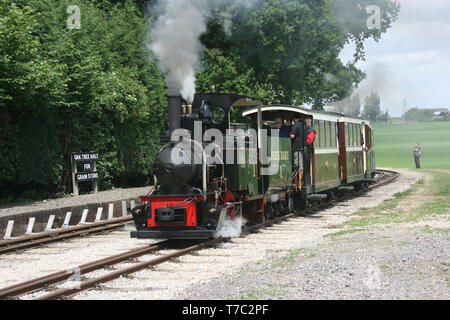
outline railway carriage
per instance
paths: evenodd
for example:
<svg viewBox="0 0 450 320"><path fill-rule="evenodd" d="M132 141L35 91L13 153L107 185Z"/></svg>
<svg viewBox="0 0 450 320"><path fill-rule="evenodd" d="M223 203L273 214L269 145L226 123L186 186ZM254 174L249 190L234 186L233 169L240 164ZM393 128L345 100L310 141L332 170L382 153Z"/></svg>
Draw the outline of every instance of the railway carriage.
<svg viewBox="0 0 450 320"><path fill-rule="evenodd" d="M192 107L179 97L169 97L169 108L170 134L179 128L188 142L188 148L180 147L179 137L170 141L166 139L153 165L156 185L149 194L140 198L144 205L133 210L133 216L137 230L130 233L133 238L209 238L219 235L226 219L233 220L243 215L251 224L307 207L310 202L321 201L338 193L364 187L374 177L375 165L372 129L369 122L335 113L310 110L295 106L283 105L272 105L264 106L250 98L236 95L211 93L196 95ZM294 170L290 138L282 138L275 134L263 140L264 130L272 126L276 118L291 119L295 116L312 119L314 128L317 134L313 147L302 150L305 166L304 170ZM223 141L233 144L221 143L206 134L206 140L201 139L208 129L214 129L224 137ZM210 145L214 145L214 157L218 157L220 161L211 163L206 159L206 150L211 150ZM171 157L175 152L185 161L176 164ZM239 130L244 133L244 141L237 143L238 138L235 133ZM256 133L256 137L250 138L252 130ZM267 155L269 162L263 161Z"/></svg>

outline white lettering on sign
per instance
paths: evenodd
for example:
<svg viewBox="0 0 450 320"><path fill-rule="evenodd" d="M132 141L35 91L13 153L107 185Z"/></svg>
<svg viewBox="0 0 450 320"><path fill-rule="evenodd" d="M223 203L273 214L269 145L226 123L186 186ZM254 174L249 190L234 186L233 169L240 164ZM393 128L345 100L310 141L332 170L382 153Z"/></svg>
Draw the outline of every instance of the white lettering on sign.
<svg viewBox="0 0 450 320"><path fill-rule="evenodd" d="M77 181L85 181L94 180L98 179L98 173L96 172L92 173L81 173L76 175Z"/></svg>
<svg viewBox="0 0 450 320"><path fill-rule="evenodd" d="M92 161L99 160L99 154L97 153L82 153L80 154L75 154L73 155L73 159L76 161Z"/></svg>

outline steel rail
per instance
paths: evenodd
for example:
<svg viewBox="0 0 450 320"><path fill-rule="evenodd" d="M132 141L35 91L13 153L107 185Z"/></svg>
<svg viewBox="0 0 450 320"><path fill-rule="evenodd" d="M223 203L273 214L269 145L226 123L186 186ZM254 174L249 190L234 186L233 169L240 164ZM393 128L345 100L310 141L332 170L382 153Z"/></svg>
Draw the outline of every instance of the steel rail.
<svg viewBox="0 0 450 320"><path fill-rule="evenodd" d="M76 287L59 289L46 295L37 298L36 300L53 300L59 298L69 298L78 293L93 287L101 283L107 282L118 278L121 276L126 275L140 271L149 267L158 265L170 260L204 248L212 246L225 240L225 238L219 238L208 241L183 249L167 255L124 268L93 279L86 280Z"/></svg>
<svg viewBox="0 0 450 320"><path fill-rule="evenodd" d="M47 275L0 289L0 298L2 299L14 297L21 295L30 293L38 289L51 285L63 282L74 274L75 271L79 272L79 276L101 268L123 262L129 259L138 257L164 248L171 242L167 240L161 242L138 248L119 254L91 262L80 265L77 267Z"/></svg>

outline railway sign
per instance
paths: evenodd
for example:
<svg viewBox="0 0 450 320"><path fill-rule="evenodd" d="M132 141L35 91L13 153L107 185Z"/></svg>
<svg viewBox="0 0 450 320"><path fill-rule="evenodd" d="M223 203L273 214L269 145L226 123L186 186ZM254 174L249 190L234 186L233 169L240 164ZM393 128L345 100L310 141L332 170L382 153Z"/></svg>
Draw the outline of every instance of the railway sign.
<svg viewBox="0 0 450 320"><path fill-rule="evenodd" d="M99 174L96 170L96 161L100 160L99 152L82 152L80 153L72 153L71 161L72 167L72 171L73 195L79 195L78 183L83 182L91 182L93 187L93 192L96 193L98 192L98 184Z"/></svg>
<svg viewBox="0 0 450 320"><path fill-rule="evenodd" d="M76 176L76 180L77 182L90 181L98 180L99 175L98 172L92 172L90 173L77 173Z"/></svg>

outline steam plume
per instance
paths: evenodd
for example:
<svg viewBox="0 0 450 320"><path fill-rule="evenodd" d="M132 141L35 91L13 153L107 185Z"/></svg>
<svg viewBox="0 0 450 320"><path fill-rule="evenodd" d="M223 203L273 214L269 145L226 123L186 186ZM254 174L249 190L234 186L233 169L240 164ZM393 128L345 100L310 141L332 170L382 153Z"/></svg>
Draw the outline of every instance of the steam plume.
<svg viewBox="0 0 450 320"><path fill-rule="evenodd" d="M169 95L181 94L187 101L192 102L195 92L195 68L199 63L200 55L204 48L199 39L200 35L206 31L206 22L205 13L200 10L192 0L163 0L158 2L154 9L163 12L158 17L151 29L151 34L152 42L148 47L159 58L159 67L161 71L165 76Z"/></svg>
<svg viewBox="0 0 450 320"><path fill-rule="evenodd" d="M242 228L246 223L247 222L245 218L240 216L236 216L234 220L231 220L228 216L225 220L222 229L217 232L216 237L237 237L241 236Z"/></svg>

